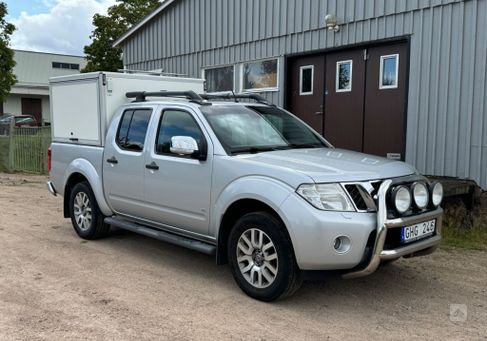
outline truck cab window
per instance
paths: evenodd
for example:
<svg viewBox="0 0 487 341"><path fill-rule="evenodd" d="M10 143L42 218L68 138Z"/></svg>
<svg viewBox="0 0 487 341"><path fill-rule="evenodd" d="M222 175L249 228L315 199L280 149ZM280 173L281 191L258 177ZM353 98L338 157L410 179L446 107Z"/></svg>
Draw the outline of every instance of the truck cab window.
<svg viewBox="0 0 487 341"><path fill-rule="evenodd" d="M174 156L170 151L171 139L174 136L186 136L193 137L197 142L200 147L203 137L202 133L198 125L190 113L179 110L164 110L159 126L155 149L157 154L170 154Z"/></svg>
<svg viewBox="0 0 487 341"><path fill-rule="evenodd" d="M146 134L152 111L151 109L140 109L136 110L129 110L125 111L120 122L119 128L116 139L116 142L119 147L126 150L135 151L142 151L144 147L144 143Z"/></svg>

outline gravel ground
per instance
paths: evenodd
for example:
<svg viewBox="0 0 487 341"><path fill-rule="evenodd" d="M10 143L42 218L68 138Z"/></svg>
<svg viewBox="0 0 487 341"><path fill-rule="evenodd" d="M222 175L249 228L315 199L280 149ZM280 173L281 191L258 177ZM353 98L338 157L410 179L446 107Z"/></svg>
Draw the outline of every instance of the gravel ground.
<svg viewBox="0 0 487 341"><path fill-rule="evenodd" d="M237 288L227 266L216 266L211 257L130 233L116 230L109 239L88 242L77 238L69 220L62 218L62 199L51 196L45 188L43 177L0 175L0 340L48 340L69 339L92 340L199 339L293 340L316 339L487 339L487 252L441 251L427 257L400 261L382 268L370 277L352 280L330 279L304 283L295 296L269 305L250 299ZM460 310L467 308L467 315L450 315L451 304L461 304Z"/></svg>

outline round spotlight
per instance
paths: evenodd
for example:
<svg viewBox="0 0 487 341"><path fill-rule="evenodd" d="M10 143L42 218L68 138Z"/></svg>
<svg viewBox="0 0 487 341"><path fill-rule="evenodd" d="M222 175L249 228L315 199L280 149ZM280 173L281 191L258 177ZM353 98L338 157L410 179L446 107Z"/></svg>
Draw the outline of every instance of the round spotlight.
<svg viewBox="0 0 487 341"><path fill-rule="evenodd" d="M411 206L411 200L412 202L411 194L408 188L404 186L399 186L393 189L392 198L396 211L401 214L402 214L409 210Z"/></svg>
<svg viewBox="0 0 487 341"><path fill-rule="evenodd" d="M424 183L419 182L412 184L413 199L415 204L417 208L422 209L426 208L428 204L429 200L429 194L428 189Z"/></svg>
<svg viewBox="0 0 487 341"><path fill-rule="evenodd" d="M440 182L437 182L432 185L431 194L431 196L432 202L435 207L438 207L441 203L443 199L443 193L444 195L443 187Z"/></svg>
<svg viewBox="0 0 487 341"><path fill-rule="evenodd" d="M337 253L345 253L349 251L351 247L351 240L346 236L338 236L334 241L334 248Z"/></svg>

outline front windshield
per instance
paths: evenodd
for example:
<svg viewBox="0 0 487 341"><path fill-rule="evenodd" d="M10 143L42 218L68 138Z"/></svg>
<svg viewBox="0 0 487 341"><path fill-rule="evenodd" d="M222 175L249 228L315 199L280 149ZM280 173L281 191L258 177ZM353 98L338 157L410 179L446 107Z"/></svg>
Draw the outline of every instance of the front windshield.
<svg viewBox="0 0 487 341"><path fill-rule="evenodd" d="M216 105L212 106L202 106L201 110L225 149L229 154L246 153L253 153L264 151L298 148L318 148L327 147L324 141L314 132L293 116L275 107L222 105Z"/></svg>

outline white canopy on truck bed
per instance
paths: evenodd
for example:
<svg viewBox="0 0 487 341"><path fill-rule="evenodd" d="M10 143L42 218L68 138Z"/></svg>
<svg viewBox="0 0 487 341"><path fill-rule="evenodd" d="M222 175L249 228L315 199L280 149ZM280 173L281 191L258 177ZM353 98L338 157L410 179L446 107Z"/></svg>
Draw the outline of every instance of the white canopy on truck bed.
<svg viewBox="0 0 487 341"><path fill-rule="evenodd" d="M127 92L138 91L186 91L191 90L197 93L204 93L204 80L189 78L104 72L89 73L50 78L50 85L52 140L59 142L77 143L91 145L104 145L104 136L111 119L117 108L133 100L125 97Z"/></svg>

